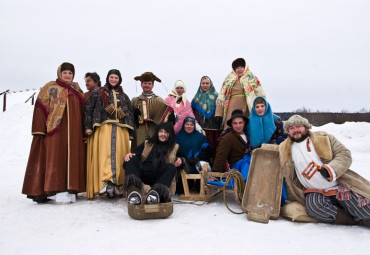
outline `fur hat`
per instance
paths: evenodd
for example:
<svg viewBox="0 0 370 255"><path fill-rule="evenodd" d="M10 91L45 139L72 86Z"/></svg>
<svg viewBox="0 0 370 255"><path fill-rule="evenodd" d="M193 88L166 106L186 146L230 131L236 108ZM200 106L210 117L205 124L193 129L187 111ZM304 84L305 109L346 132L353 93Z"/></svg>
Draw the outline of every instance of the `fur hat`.
<svg viewBox="0 0 370 255"><path fill-rule="evenodd" d="M307 119L299 115L292 115L284 124L284 129L287 131L291 126L296 125L302 125L306 127L308 129L310 129L312 126Z"/></svg>
<svg viewBox="0 0 370 255"><path fill-rule="evenodd" d="M121 84L122 80L121 74L119 70L117 69L111 69L108 73L106 79L106 84L110 84L109 81L109 76L112 74L114 74L118 76L119 77L119 81L117 85L115 86L119 86Z"/></svg>
<svg viewBox="0 0 370 255"><path fill-rule="evenodd" d="M242 58L239 58L235 59L232 63L232 67L235 72L235 70L236 68L241 66L245 68L246 66L246 61Z"/></svg>
<svg viewBox="0 0 370 255"><path fill-rule="evenodd" d="M75 73L75 69L73 64L66 62L64 62L61 66L61 72L62 72L66 70L68 70L72 72L74 77Z"/></svg>
<svg viewBox="0 0 370 255"><path fill-rule="evenodd" d="M229 120L227 121L227 125L231 127L232 125L232 120L237 117L239 117L243 118L246 123L247 124L249 120L248 119L245 115L244 115L242 110L237 110L239 109L233 111L231 116Z"/></svg>
<svg viewBox="0 0 370 255"><path fill-rule="evenodd" d="M161 82L161 80L151 72L146 72L144 73L140 76L136 76L134 79L138 81L139 79L142 82L147 82L152 81L152 82L156 81Z"/></svg>

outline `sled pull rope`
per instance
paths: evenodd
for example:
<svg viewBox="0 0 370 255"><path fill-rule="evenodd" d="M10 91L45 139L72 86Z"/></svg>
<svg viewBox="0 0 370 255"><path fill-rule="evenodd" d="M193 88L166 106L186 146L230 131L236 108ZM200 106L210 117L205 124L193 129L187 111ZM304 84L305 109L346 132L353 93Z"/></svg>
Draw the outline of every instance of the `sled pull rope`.
<svg viewBox="0 0 370 255"><path fill-rule="evenodd" d="M229 182L233 179L234 179L234 193L236 201L240 204L241 204L242 199L244 192L245 187L244 178L240 172L234 169L231 169L231 170L227 172L222 176L220 181L224 184L223 189L223 195L224 203L228 210L233 213L236 214L241 214L245 213L243 211L239 212L236 212L231 209L228 205L226 201L226 187ZM223 178L225 178L225 182L222 182Z"/></svg>

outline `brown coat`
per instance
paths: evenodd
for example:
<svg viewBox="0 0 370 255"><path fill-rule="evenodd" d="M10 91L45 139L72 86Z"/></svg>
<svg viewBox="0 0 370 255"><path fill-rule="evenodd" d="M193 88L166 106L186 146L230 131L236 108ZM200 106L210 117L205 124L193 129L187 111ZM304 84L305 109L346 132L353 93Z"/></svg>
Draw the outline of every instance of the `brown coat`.
<svg viewBox="0 0 370 255"><path fill-rule="evenodd" d="M317 132L310 132L309 136L314 146L316 152L324 164L330 165L335 171L337 178L337 182L341 185L367 198L370 198L370 182L361 176L349 169L352 162L351 154L350 151L333 136L322 131ZM289 138L279 145L280 157L280 161L287 188L288 200L292 201L296 201L304 205L305 203L303 188L297 177L292 159L292 149L291 151L292 140Z"/></svg>
<svg viewBox="0 0 370 255"><path fill-rule="evenodd" d="M40 107L35 106L32 127L32 134L34 134L24 180L22 193L31 197L43 195L51 195L62 191L84 192L86 188L86 175L85 164L86 160L85 151L83 140L82 110L83 106L75 93L68 91L67 107L63 114L61 123L59 125L59 131L51 135L45 136L46 132L46 116Z"/></svg>
<svg viewBox="0 0 370 255"><path fill-rule="evenodd" d="M217 148L216 154L213 166L211 171L218 172L224 172L226 162L228 162L230 166L234 165L238 161L243 158L246 153L246 149L247 145L241 136L233 130L228 133L222 137Z"/></svg>

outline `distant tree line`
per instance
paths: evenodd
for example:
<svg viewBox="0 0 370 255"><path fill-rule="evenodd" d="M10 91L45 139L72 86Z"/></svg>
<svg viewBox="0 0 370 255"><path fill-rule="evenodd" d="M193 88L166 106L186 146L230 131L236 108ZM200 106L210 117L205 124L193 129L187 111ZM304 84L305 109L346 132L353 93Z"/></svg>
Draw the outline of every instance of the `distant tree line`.
<svg viewBox="0 0 370 255"><path fill-rule="evenodd" d="M327 112L318 112L320 111L313 112L309 109L304 107L292 112L276 112L275 114L281 117L282 120L285 121L289 119L292 115L297 114L302 116L308 119L311 124L315 126L321 126L327 124L327 123L342 124L346 122L370 122L370 112L364 108L358 112L354 113L350 113L343 111L339 113Z"/></svg>

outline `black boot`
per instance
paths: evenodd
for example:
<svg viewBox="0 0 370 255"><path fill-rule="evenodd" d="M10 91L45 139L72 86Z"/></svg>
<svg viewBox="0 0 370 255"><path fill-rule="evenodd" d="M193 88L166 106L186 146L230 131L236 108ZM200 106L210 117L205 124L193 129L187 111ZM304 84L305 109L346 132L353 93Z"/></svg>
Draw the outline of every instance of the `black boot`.
<svg viewBox="0 0 370 255"><path fill-rule="evenodd" d="M158 183L157 183L153 185L151 190L152 190L156 191L159 197L159 201L162 203L166 203L171 201L171 195L169 187L168 187L165 185Z"/></svg>

